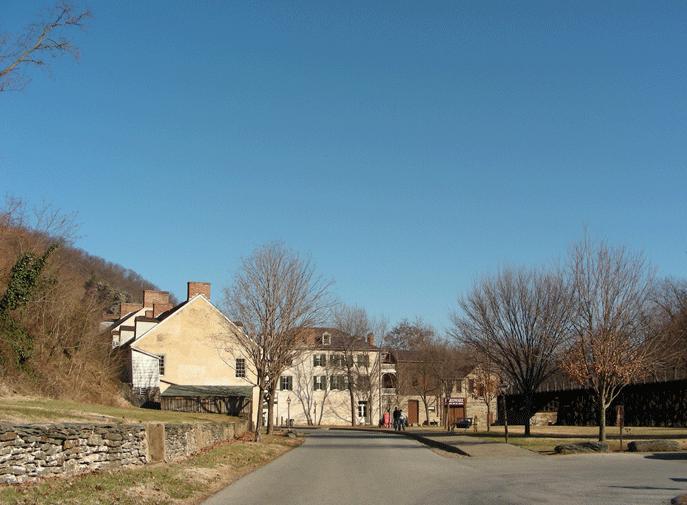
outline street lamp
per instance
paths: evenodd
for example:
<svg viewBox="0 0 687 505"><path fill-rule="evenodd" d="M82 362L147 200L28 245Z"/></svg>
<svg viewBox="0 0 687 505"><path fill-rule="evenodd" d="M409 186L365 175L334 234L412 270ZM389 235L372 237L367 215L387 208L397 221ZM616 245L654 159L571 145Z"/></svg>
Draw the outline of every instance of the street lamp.
<svg viewBox="0 0 687 505"><path fill-rule="evenodd" d="M290 396L288 396L286 401L287 403L287 426L290 427L291 427L290 408L291 400Z"/></svg>

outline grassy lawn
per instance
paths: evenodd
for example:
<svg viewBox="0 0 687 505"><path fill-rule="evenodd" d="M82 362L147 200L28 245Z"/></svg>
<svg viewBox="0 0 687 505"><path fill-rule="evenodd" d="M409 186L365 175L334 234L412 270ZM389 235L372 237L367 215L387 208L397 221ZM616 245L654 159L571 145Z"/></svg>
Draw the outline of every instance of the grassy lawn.
<svg viewBox="0 0 687 505"><path fill-rule="evenodd" d="M191 504L198 503L223 487L256 468L265 464L292 448L302 443L302 439L292 439L279 435L264 436L261 443L237 441L219 445L179 463L150 465L144 467L115 471L100 472L66 479L50 479L34 484L0 488L0 503L10 505L106 505L111 504L126 505Z"/></svg>
<svg viewBox="0 0 687 505"><path fill-rule="evenodd" d="M85 422L92 423L130 423L153 422L178 423L211 422L226 422L236 419L225 415L194 413L184 413L136 408L114 407L95 404L90 404L40 398L18 398L0 398L0 422L11 423Z"/></svg>

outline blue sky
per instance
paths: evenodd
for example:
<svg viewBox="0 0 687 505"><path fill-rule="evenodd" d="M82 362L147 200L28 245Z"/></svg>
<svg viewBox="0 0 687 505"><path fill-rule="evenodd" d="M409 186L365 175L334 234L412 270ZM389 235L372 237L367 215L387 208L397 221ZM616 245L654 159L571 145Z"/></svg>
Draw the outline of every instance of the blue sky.
<svg viewBox="0 0 687 505"><path fill-rule="evenodd" d="M78 211L81 248L136 270L150 280L182 297L187 279L212 281L215 299L228 284L241 258L266 241L278 240L312 258L321 274L334 280L338 297L391 319L420 316L443 329L457 296L467 291L475 279L506 265L535 265L558 261L583 233L643 251L663 275L687 277L687 3L683 2L175 2L101 1L86 4L95 14L86 30L75 35L82 59L56 59L49 72L32 72L33 81L24 91L0 94L0 191L34 202L47 201L68 212ZM11 0L0 5L0 31L11 33L34 19L42 3Z"/></svg>

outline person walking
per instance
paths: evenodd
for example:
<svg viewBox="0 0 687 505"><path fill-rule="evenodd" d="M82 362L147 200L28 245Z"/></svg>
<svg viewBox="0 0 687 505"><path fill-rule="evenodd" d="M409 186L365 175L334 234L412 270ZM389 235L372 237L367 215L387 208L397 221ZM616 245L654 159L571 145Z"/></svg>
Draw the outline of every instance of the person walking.
<svg viewBox="0 0 687 505"><path fill-rule="evenodd" d="M405 431L405 429L407 425L407 418L405 414L404 414L402 410L399 410L399 431Z"/></svg>
<svg viewBox="0 0 687 505"><path fill-rule="evenodd" d="M396 406L393 412L393 423L394 429L395 431L399 431L400 411Z"/></svg>

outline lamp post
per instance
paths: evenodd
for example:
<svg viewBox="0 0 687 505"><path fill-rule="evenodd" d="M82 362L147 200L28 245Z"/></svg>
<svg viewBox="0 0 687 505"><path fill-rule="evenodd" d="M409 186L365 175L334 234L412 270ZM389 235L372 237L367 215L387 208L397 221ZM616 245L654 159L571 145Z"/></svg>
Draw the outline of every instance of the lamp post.
<svg viewBox="0 0 687 505"><path fill-rule="evenodd" d="M286 401L287 405L287 425L290 429L291 426L290 409L291 400L290 396L288 396Z"/></svg>

